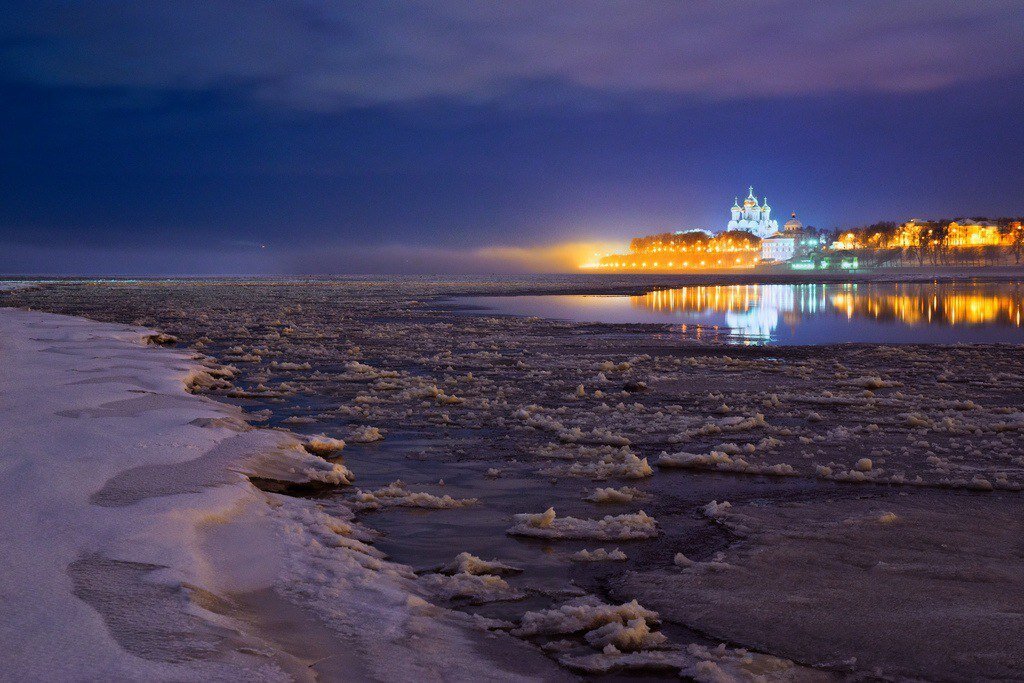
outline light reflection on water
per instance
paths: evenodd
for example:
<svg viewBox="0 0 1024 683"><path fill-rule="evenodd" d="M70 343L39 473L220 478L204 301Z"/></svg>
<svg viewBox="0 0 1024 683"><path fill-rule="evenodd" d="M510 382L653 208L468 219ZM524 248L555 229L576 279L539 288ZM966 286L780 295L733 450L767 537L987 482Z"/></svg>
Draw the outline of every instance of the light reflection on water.
<svg viewBox="0 0 1024 683"><path fill-rule="evenodd" d="M745 344L812 344L854 342L909 343L1000 342L1023 343L1022 308L1024 289L1021 283L851 283L839 284L691 286L654 291L641 296L604 296L568 295L471 298L468 303L499 313L566 319L581 322L627 323L677 323L683 336Z"/></svg>

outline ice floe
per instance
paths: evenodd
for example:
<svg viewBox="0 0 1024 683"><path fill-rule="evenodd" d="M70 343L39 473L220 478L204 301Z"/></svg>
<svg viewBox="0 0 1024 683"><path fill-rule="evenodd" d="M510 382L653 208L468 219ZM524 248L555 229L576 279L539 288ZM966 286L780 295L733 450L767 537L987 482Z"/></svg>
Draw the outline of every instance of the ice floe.
<svg viewBox="0 0 1024 683"><path fill-rule="evenodd" d="M635 514L609 515L599 519L583 519L571 517L557 518L554 508L550 508L542 514L519 514L514 517L515 523L507 532L512 535L554 539L626 540L652 538L659 534L656 521L641 510Z"/></svg>
<svg viewBox="0 0 1024 683"><path fill-rule="evenodd" d="M479 502L477 498L456 499L449 495L437 496L429 493L410 491L407 484L399 480L388 485L372 491L357 490L352 498L353 503L360 509L375 509L383 507L408 507L432 509L454 509L469 506Z"/></svg>

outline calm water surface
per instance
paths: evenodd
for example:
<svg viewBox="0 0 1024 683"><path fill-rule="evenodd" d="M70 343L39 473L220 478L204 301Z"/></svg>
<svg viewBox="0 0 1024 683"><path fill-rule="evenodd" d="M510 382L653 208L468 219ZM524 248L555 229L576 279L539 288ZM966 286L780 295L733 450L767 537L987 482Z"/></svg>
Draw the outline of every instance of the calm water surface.
<svg viewBox="0 0 1024 683"><path fill-rule="evenodd" d="M1024 282L996 283L891 283L695 286L659 290L640 296L567 295L467 297L459 301L492 313L542 317L584 322L619 323L668 323L679 326L681 336L740 344L782 344L805 345L851 342L897 343L1024 343L1021 308L1024 303Z"/></svg>

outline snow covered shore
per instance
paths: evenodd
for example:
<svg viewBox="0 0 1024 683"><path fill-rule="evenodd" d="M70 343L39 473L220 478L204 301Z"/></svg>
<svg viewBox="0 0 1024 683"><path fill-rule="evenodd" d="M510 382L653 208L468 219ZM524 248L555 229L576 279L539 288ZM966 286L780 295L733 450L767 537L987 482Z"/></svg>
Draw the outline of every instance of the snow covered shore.
<svg viewBox="0 0 1024 683"><path fill-rule="evenodd" d="M3 489L0 504L3 676L12 680L288 680L338 677L435 679L442 678L507 679L514 676L478 654L472 628L412 594L410 568L389 562L369 542L373 535L334 508L330 516L312 502L263 492L252 485L246 475L291 481L339 481L335 465L306 452L293 434L249 427L241 410L186 392L187 384L211 377L192 353L147 346L145 329L42 313L0 308L0 467ZM307 638L323 647L290 648L275 640L255 597L273 595L274 619L288 629L301 622L321 629Z"/></svg>

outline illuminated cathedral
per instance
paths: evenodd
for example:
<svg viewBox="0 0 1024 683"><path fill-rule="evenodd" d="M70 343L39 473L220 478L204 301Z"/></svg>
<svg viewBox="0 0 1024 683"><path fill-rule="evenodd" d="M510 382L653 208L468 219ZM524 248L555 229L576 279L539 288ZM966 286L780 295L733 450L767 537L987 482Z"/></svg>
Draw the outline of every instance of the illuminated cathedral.
<svg viewBox="0 0 1024 683"><path fill-rule="evenodd" d="M770 218L771 209L765 197L763 205L759 205L758 199L753 193L753 187L751 186L748 194L741 207L737 197L731 210L731 219L728 224L727 230L740 230L749 232L763 239L768 237L778 232L778 223Z"/></svg>

